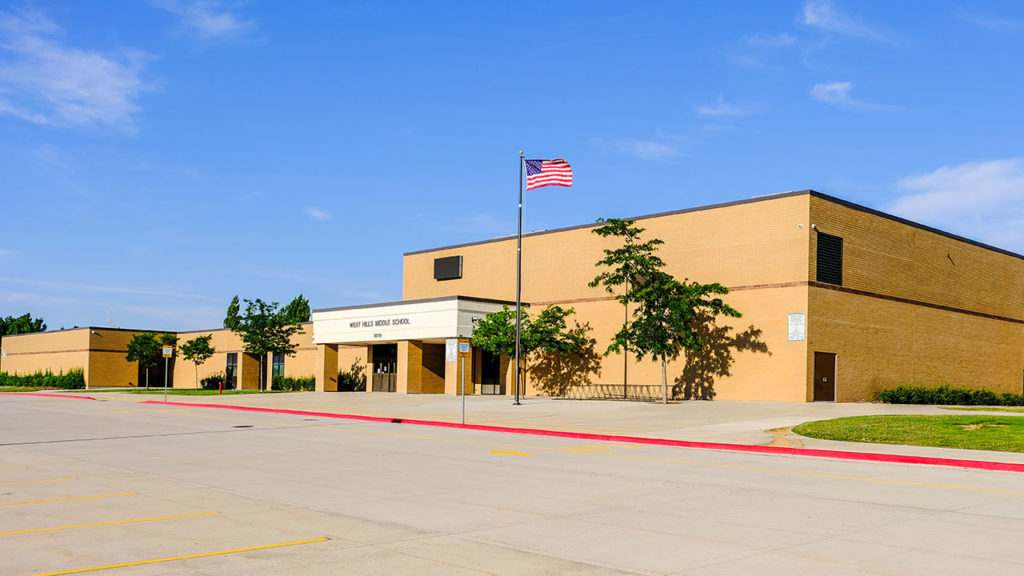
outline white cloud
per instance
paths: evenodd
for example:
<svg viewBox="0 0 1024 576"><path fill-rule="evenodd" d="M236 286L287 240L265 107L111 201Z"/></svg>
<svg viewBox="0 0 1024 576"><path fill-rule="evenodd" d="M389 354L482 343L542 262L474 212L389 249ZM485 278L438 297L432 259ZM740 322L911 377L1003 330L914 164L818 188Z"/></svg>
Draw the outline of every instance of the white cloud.
<svg viewBox="0 0 1024 576"><path fill-rule="evenodd" d="M331 214L315 207L307 207L305 210L306 215L312 219L322 221L330 219L332 216Z"/></svg>
<svg viewBox="0 0 1024 576"><path fill-rule="evenodd" d="M1024 30L1024 21L1015 19L971 12L961 11L958 15L961 19L972 24L986 28L998 32L1014 32Z"/></svg>
<svg viewBox="0 0 1024 576"><path fill-rule="evenodd" d="M868 24L859 18L842 12L831 0L810 0L804 4L797 21L802 24L828 32L845 36L883 43L895 43L900 40L897 35L880 26Z"/></svg>
<svg viewBox="0 0 1024 576"><path fill-rule="evenodd" d="M18 252L13 250L5 249L0 249L0 257L5 256L15 255L19 253Z"/></svg>
<svg viewBox="0 0 1024 576"><path fill-rule="evenodd" d="M884 209L894 214L1019 252L1024 252L1024 158L1018 157L1000 160L968 162L957 166L945 166L927 174L912 176L900 180L897 187L904 192Z"/></svg>
<svg viewBox="0 0 1024 576"><path fill-rule="evenodd" d="M254 20L246 18L235 13L223 2L216 0L150 0L153 5L177 16L184 27L189 31L204 39L229 39L241 37L255 30L257 25Z"/></svg>
<svg viewBox="0 0 1024 576"><path fill-rule="evenodd" d="M842 82L820 83L813 86L809 93L811 98L839 108L884 111L898 111L896 107L871 103L853 98L850 93L854 86L851 81Z"/></svg>
<svg viewBox="0 0 1024 576"><path fill-rule="evenodd" d="M748 107L739 106L725 102L722 96L719 96L716 103L711 105L700 106L696 108L696 112L701 115L708 116L738 116L754 114L758 112L757 108L746 106Z"/></svg>
<svg viewBox="0 0 1024 576"><path fill-rule="evenodd" d="M662 142L651 140L631 140L625 141L621 140L614 142L615 147L621 152L628 155L643 159L656 160L663 160L678 156L682 154L676 146Z"/></svg>
<svg viewBox="0 0 1024 576"><path fill-rule="evenodd" d="M70 46L66 43L61 27L37 12L15 13L0 12L0 113L14 116L33 123L66 126L105 124L131 131L133 116L141 110L137 102L139 96L150 88L140 77L147 56L136 50L121 50L115 55Z"/></svg>
<svg viewBox="0 0 1024 576"><path fill-rule="evenodd" d="M743 41L750 46L771 48L788 46L796 44L797 41L795 37L786 33L768 34L756 33L752 35L744 37Z"/></svg>

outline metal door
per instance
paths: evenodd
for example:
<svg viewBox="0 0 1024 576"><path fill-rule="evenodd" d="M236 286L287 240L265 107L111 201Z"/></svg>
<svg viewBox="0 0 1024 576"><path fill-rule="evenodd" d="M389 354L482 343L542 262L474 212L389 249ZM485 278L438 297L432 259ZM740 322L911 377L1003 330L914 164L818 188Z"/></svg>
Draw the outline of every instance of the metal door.
<svg viewBox="0 0 1024 576"><path fill-rule="evenodd" d="M836 385L835 381L836 367L836 354L830 353L815 352L814 361L814 401L835 401L836 397Z"/></svg>

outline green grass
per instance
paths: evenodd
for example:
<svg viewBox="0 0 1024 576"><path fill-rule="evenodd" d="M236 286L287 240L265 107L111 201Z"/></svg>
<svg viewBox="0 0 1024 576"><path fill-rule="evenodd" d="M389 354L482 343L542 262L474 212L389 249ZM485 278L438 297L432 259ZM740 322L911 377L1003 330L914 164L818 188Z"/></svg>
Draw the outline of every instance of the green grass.
<svg viewBox="0 0 1024 576"><path fill-rule="evenodd" d="M830 440L982 450L1017 452L1024 452L1024 418L1013 416L944 415L940 416L915 415L911 416L895 415L862 416L810 422L794 427L793 432L807 437Z"/></svg>
<svg viewBox="0 0 1024 576"><path fill-rule="evenodd" d="M998 412L1007 412L1024 413L1024 408L991 407L947 407L945 406L941 408L946 410L967 411L975 411Z"/></svg>
<svg viewBox="0 0 1024 576"><path fill-rule="evenodd" d="M42 390L48 390L43 388L37 387L0 387L0 392L36 392Z"/></svg>

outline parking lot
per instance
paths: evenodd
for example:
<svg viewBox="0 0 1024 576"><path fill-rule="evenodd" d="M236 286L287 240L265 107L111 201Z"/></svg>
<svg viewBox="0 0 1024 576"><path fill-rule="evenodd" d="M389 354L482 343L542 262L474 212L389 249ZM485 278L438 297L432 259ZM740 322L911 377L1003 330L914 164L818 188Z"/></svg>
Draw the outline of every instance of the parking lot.
<svg viewBox="0 0 1024 576"><path fill-rule="evenodd" d="M282 414L254 413L110 400L5 396L0 399L0 574L20 576L108 571L119 574L739 574L785 571L801 574L1017 574L1024 566L1020 526L1024 516L1024 477L1020 473L751 454L516 435Z"/></svg>

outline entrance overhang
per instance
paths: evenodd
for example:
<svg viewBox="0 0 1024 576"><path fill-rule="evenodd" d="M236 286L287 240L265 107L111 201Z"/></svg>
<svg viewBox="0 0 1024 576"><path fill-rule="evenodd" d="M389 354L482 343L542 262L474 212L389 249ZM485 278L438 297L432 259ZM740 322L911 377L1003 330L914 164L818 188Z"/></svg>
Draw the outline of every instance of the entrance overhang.
<svg viewBox="0 0 1024 576"><path fill-rule="evenodd" d="M476 323L488 314L500 311L504 305L514 308L514 302L456 296L313 310L313 344L346 344L351 345L393 342L406 340L439 341L449 338L470 337Z"/></svg>

